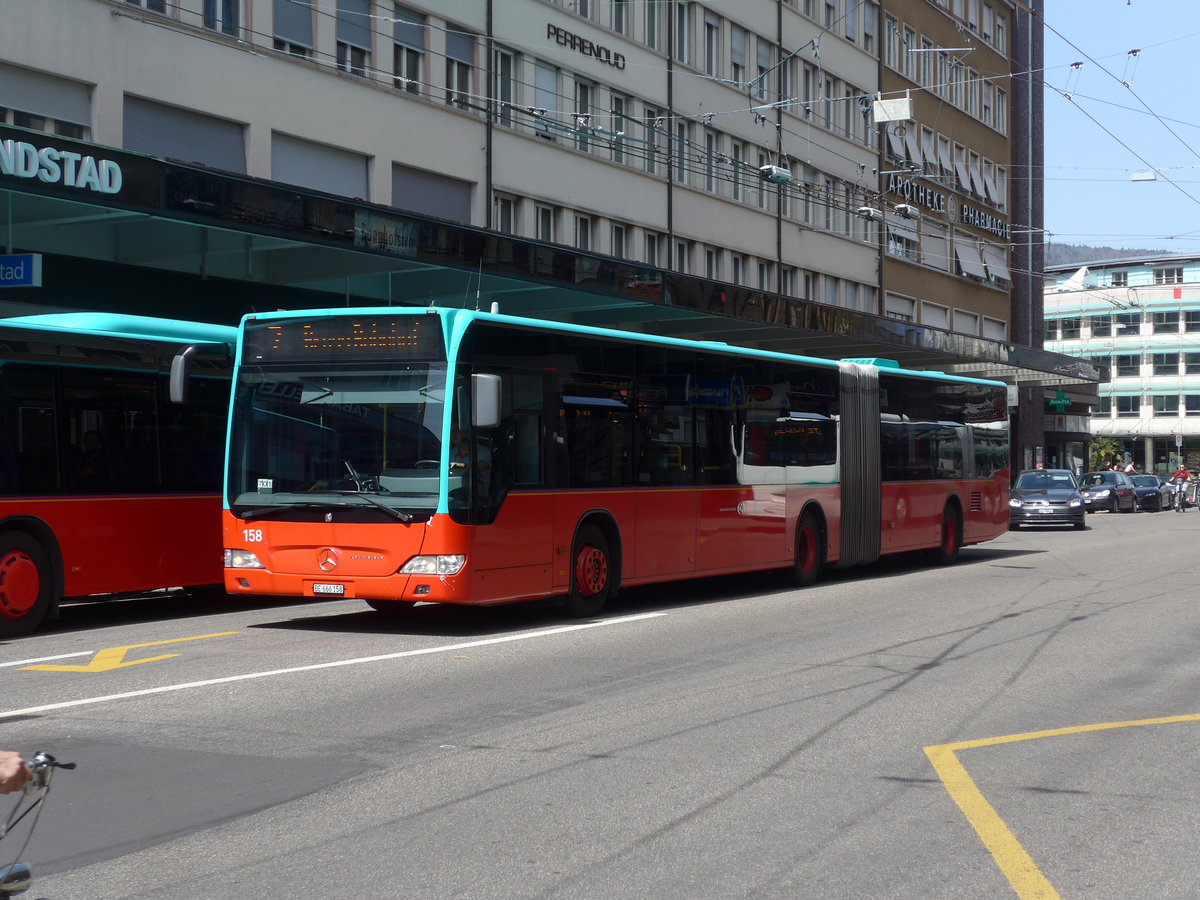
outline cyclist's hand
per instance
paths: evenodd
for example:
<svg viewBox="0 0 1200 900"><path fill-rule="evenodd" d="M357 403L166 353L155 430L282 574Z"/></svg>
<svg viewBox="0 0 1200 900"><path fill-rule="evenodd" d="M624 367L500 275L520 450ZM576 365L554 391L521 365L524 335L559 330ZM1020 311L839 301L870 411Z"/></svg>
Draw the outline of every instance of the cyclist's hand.
<svg viewBox="0 0 1200 900"><path fill-rule="evenodd" d="M10 793L21 789L32 777L32 772L20 754L12 751L0 751L0 793Z"/></svg>

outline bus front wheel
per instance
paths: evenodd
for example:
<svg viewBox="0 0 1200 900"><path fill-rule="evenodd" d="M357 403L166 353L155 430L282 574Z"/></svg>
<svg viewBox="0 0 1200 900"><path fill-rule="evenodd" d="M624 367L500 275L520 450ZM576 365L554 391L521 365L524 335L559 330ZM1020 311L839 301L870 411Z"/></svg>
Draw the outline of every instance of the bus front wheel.
<svg viewBox="0 0 1200 900"><path fill-rule="evenodd" d="M11 637L29 634L39 626L50 608L53 590L53 582L48 555L40 543L29 535L22 532L10 532L0 536L0 637Z"/></svg>
<svg viewBox="0 0 1200 900"><path fill-rule="evenodd" d="M801 586L809 586L819 578L823 562L822 533L816 518L810 513L806 513L800 519L797 525L793 570L795 582Z"/></svg>
<svg viewBox="0 0 1200 900"><path fill-rule="evenodd" d="M962 543L962 523L958 507L949 502L943 511L939 545L930 551L930 561L937 565L950 565L957 561Z"/></svg>
<svg viewBox="0 0 1200 900"><path fill-rule="evenodd" d="M596 615L603 608L610 594L613 574L611 570L611 557L607 541L601 530L593 525L587 525L580 529L575 541L572 557L572 571L571 586L567 596L567 610L573 616L581 617Z"/></svg>

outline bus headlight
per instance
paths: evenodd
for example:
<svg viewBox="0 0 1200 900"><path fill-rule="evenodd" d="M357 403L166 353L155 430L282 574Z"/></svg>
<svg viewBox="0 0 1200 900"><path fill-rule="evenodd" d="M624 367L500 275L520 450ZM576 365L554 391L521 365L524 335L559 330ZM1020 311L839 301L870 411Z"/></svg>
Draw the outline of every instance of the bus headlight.
<svg viewBox="0 0 1200 900"><path fill-rule="evenodd" d="M399 574L418 575L456 575L465 566L466 556L461 554L443 555L416 556L407 561L399 570Z"/></svg>
<svg viewBox="0 0 1200 900"><path fill-rule="evenodd" d="M255 555L249 551L233 549L224 549L224 566L227 568L242 569L253 568L258 569L265 568Z"/></svg>

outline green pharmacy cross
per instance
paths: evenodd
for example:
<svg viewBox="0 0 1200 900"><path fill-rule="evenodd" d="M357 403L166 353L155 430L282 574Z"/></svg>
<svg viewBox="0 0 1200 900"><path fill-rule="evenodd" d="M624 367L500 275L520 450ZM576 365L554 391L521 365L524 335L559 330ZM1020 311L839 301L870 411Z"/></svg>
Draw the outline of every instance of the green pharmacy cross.
<svg viewBox="0 0 1200 900"><path fill-rule="evenodd" d="M1070 405L1071 401L1062 390L1059 390L1054 397L1048 401L1049 405L1055 408L1056 413L1062 414L1066 408Z"/></svg>

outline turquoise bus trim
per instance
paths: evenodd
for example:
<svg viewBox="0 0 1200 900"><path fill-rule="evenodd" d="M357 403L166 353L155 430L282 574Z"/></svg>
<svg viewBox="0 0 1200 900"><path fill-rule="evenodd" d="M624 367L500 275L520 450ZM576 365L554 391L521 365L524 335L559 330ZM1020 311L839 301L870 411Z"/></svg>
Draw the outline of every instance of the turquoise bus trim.
<svg viewBox="0 0 1200 900"><path fill-rule="evenodd" d="M220 343L234 345L237 339L238 329L234 326L192 322L151 317L93 312L67 312L0 318L0 327L27 328L45 332L78 333L136 340L176 343Z"/></svg>
<svg viewBox="0 0 1200 900"><path fill-rule="evenodd" d="M697 341L538 319L466 309L443 307L348 307L340 308L293 310L251 314L244 317L241 324L310 318L322 318L351 315L382 316L436 314L445 319L448 359L456 359L459 346L469 324L476 320L530 328L648 344L729 354L735 356L797 362L833 368L838 368L838 360L740 347L723 342ZM946 374L942 372L902 369L892 360L877 359L875 364L889 373L936 381L1006 387L1005 382Z"/></svg>

